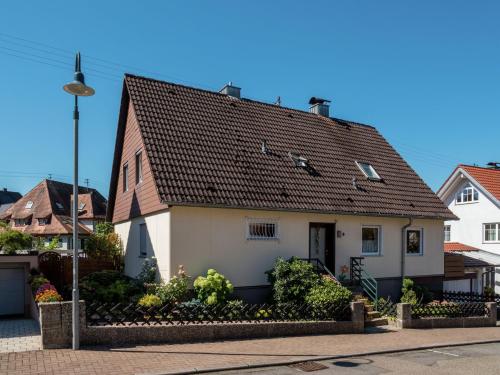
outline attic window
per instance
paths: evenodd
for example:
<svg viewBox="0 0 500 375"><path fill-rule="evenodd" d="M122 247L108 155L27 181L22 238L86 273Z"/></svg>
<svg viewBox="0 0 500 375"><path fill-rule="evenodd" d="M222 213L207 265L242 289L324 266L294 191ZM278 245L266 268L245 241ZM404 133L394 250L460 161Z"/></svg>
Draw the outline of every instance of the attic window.
<svg viewBox="0 0 500 375"><path fill-rule="evenodd" d="M377 180L377 181L381 180L381 178L372 165L368 163L355 161L357 162L356 163L359 168L368 179L373 180Z"/></svg>
<svg viewBox="0 0 500 375"><path fill-rule="evenodd" d="M81 202L79 205L78 209L79 211L83 211L83 210L85 207L86 206L85 203Z"/></svg>
<svg viewBox="0 0 500 375"><path fill-rule="evenodd" d="M41 226L49 225L50 223L50 217L45 217L47 218L39 218L38 221L38 225Z"/></svg>
<svg viewBox="0 0 500 375"><path fill-rule="evenodd" d="M33 201L28 201L25 206L26 209L31 209L33 205Z"/></svg>
<svg viewBox="0 0 500 375"><path fill-rule="evenodd" d="M63 210L64 207L63 206L60 202L57 202L55 203L57 208L61 210Z"/></svg>

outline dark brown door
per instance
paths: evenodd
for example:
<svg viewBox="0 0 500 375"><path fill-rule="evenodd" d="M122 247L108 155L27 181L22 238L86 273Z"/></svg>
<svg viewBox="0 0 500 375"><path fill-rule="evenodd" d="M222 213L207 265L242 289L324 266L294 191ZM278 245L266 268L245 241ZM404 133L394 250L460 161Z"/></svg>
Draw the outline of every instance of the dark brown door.
<svg viewBox="0 0 500 375"><path fill-rule="evenodd" d="M334 235L335 231L335 224L331 223L310 223L309 234L309 257L318 259L333 273L335 273L335 239Z"/></svg>

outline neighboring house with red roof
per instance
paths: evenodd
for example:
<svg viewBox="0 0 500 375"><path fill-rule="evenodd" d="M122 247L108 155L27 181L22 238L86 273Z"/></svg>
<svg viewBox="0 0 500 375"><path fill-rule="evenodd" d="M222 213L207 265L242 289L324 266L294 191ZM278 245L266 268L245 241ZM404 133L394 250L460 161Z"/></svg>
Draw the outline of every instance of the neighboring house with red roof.
<svg viewBox="0 0 500 375"><path fill-rule="evenodd" d="M366 270L378 281L379 295L399 295L402 276L408 276L435 289L442 289L444 260L442 239L443 221L455 218L434 193L374 127L330 117L328 101L311 97L309 112L242 98L238 87L228 84L218 93L137 76L125 75L109 195L108 216L125 245L125 273L136 277L145 257L156 256L161 277L166 281L175 275L179 265L184 265L190 275L199 275L214 267L232 281L240 295L249 299L269 290L265 271L270 269L278 256L319 259L335 275L355 257L363 257Z"/></svg>
<svg viewBox="0 0 500 375"><path fill-rule="evenodd" d="M444 203L460 220L445 222L444 232L445 250L463 253L467 252L469 256L486 261L494 265L500 265L500 163L489 163L487 167L483 167L459 164L437 193ZM500 292L500 271L498 267L495 279L496 292Z"/></svg>
<svg viewBox="0 0 500 375"><path fill-rule="evenodd" d="M54 237L59 236L60 249L73 249L72 238L72 212L71 203L73 199L72 193L73 185L51 180L43 180L24 196L0 215L0 219L8 222L12 229L28 233L35 237L43 237L47 245ZM92 233L96 223L105 220L107 200L96 190L91 188L79 187L79 210L78 214L79 222L80 248L86 237Z"/></svg>

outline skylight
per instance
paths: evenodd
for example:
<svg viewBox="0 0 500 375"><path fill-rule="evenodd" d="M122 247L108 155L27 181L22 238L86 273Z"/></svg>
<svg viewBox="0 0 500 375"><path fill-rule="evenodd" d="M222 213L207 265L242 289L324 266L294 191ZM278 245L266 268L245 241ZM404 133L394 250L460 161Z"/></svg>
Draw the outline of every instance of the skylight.
<svg viewBox="0 0 500 375"><path fill-rule="evenodd" d="M25 206L26 209L31 209L33 205L33 202L32 201L28 201Z"/></svg>
<svg viewBox="0 0 500 375"><path fill-rule="evenodd" d="M359 168L368 179L375 180L381 180L381 178L372 165L368 163L355 161L357 162L356 163Z"/></svg>
<svg viewBox="0 0 500 375"><path fill-rule="evenodd" d="M62 204L59 202L57 202L55 203L58 209L62 210L64 208Z"/></svg>
<svg viewBox="0 0 500 375"><path fill-rule="evenodd" d="M80 210L78 211L82 211L85 207L85 203L81 202L79 205L78 209Z"/></svg>
<svg viewBox="0 0 500 375"><path fill-rule="evenodd" d="M295 153L289 152L288 155L295 165L297 167L307 168L309 166L308 161L307 159Z"/></svg>

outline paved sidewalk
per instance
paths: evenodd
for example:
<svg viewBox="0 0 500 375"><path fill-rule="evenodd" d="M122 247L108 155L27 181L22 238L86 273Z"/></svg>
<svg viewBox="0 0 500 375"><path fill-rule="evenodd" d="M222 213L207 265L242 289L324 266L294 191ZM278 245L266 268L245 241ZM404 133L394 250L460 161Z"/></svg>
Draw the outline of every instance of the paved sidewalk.
<svg viewBox="0 0 500 375"><path fill-rule="evenodd" d="M0 353L13 352L20 352L31 351L40 349L40 336L39 327L36 321L31 319L8 319L4 320L0 319Z"/></svg>
<svg viewBox="0 0 500 375"><path fill-rule="evenodd" d="M393 351L434 346L442 346L485 341L500 341L500 328L487 328L383 331L366 334L332 335L250 340L190 344L141 346L126 348L114 348L96 347L74 352L70 350L52 350L18 353L0 354L0 374L126 374L163 374L178 371L189 371L252 365L277 364L289 361L300 361L328 357L345 356L393 350Z"/></svg>

